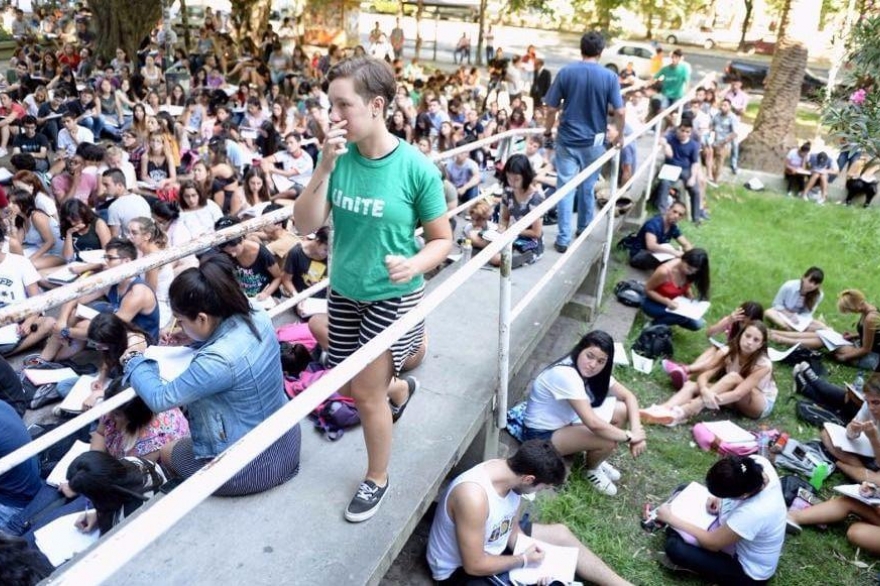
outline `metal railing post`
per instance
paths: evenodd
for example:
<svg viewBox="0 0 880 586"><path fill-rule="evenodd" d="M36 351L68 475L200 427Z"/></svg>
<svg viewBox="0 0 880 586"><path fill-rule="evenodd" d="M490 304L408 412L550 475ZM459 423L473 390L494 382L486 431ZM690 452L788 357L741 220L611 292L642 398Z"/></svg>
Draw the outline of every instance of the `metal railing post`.
<svg viewBox="0 0 880 586"><path fill-rule="evenodd" d="M484 459L497 458L500 430L506 427L509 384L510 340L511 312L511 276L512 242L508 242L501 252L501 258L499 288L498 356L498 361L496 394L493 403L494 418L487 420L483 454Z"/></svg>
<svg viewBox="0 0 880 586"><path fill-rule="evenodd" d="M605 284L610 253L613 246L614 229L616 214L616 205L618 197L618 183L621 151L615 148L615 154L612 160L609 182L609 204L610 209L606 218L606 235L599 279L595 296L597 309L601 307L603 293Z"/></svg>
<svg viewBox="0 0 880 586"><path fill-rule="evenodd" d="M652 144L651 157L644 196L642 200L643 204L641 207L643 211L650 200L652 188L653 179L655 175L656 167L656 155L659 145L661 133L662 122L658 122L655 127L654 132L654 138Z"/></svg>

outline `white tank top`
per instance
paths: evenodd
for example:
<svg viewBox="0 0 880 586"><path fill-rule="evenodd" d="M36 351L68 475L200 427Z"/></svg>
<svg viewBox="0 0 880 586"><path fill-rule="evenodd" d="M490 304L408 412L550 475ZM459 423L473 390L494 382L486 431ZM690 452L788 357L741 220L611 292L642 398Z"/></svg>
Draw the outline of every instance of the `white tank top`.
<svg viewBox="0 0 880 586"><path fill-rule="evenodd" d="M427 557L434 580L441 581L449 578L455 570L463 565L456 536L455 525L448 513L447 505L449 496L456 487L465 482L472 482L481 486L488 497L489 510L485 525L484 542L483 550L489 555L501 555L506 548L512 524L516 516L521 496L512 491L502 498L493 486L486 469L486 463L482 463L462 474L453 480L437 507L429 538Z"/></svg>

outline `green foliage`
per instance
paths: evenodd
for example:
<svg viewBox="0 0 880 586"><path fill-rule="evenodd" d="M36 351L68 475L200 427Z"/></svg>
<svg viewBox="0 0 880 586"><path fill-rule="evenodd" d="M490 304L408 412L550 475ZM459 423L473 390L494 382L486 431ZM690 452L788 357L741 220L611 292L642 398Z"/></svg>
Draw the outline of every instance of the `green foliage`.
<svg viewBox="0 0 880 586"><path fill-rule="evenodd" d="M837 313L834 300L840 290L854 286L876 296L880 288L880 244L876 237L876 216L868 210L830 206L821 207L794 199L748 192L741 188L723 187L709 191L712 220L698 229L689 224L683 227L688 239L711 252L712 306L706 319L712 323L746 300L757 300L768 306L783 281L798 277L811 265L821 266L826 273L824 300L816 316L840 331L853 328L853 317ZM648 451L635 462L622 446L610 461L623 472L617 497L600 496L581 475L582 459L576 459L572 474L557 495L540 498L537 504L540 522L564 522L597 554L629 581L639 585L703 584L698 580L671 573L658 565L654 558L663 551L663 533L649 534L638 525L644 503L660 503L681 481L702 480L717 456L703 452L693 444L689 425L675 428L648 426ZM810 584L863 585L875 583L876 560L856 551L845 539L846 523L833 526L826 531L807 527L800 536L787 537L774 585L799 586ZM818 436L818 430L801 423L795 415L790 367L777 365L773 372L780 394L769 423L801 440ZM656 364L652 375L637 374L632 368L617 368L614 375L638 396L641 406L666 400L673 391L667 377ZM691 361L707 347L704 334L679 330L674 333L675 360ZM826 361L832 381L852 380L854 369ZM843 483L844 478L837 472L827 484L822 496L827 499L832 493L827 487ZM734 416L728 412L703 414L701 419L726 419ZM644 322L638 319L625 346L630 347ZM756 423L739 417L738 423L748 429L757 429ZM625 263L625 254L616 251L615 259ZM847 262L854 252L858 251L859 261ZM606 296L607 303L615 303L613 296ZM859 567L855 562L866 562L868 567Z"/></svg>
<svg viewBox="0 0 880 586"><path fill-rule="evenodd" d="M847 46L848 54L846 59L851 77L854 81L853 85L848 84L828 102L822 116L822 122L836 137L844 139L848 144L857 146L874 161L880 160L880 74L880 14L864 15L855 26Z"/></svg>

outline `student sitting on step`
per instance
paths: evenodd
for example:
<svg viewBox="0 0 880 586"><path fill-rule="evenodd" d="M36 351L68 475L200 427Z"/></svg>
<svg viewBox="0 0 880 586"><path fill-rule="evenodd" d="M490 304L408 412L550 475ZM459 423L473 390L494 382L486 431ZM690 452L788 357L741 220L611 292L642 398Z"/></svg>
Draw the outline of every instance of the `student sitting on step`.
<svg viewBox="0 0 880 586"><path fill-rule="evenodd" d="M570 353L549 366L538 375L531 387L524 419L524 439L548 439L564 455L585 452L585 476L599 492L613 497L618 491L614 482L620 479L620 472L606 461L621 442L626 442L633 457L637 457L646 450L646 435L640 424L638 402L634 394L612 377L614 346L612 338L606 332L595 330L584 336ZM628 421L630 430L621 429Z"/></svg>

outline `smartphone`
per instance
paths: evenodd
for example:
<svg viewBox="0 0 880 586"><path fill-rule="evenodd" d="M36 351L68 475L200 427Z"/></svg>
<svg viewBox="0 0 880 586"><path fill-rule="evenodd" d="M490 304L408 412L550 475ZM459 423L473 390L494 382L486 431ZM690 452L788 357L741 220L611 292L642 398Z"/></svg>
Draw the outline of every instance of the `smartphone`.
<svg viewBox="0 0 880 586"><path fill-rule="evenodd" d="M795 458L802 459L806 458L806 452L802 446L796 446L793 451L793 455Z"/></svg>

